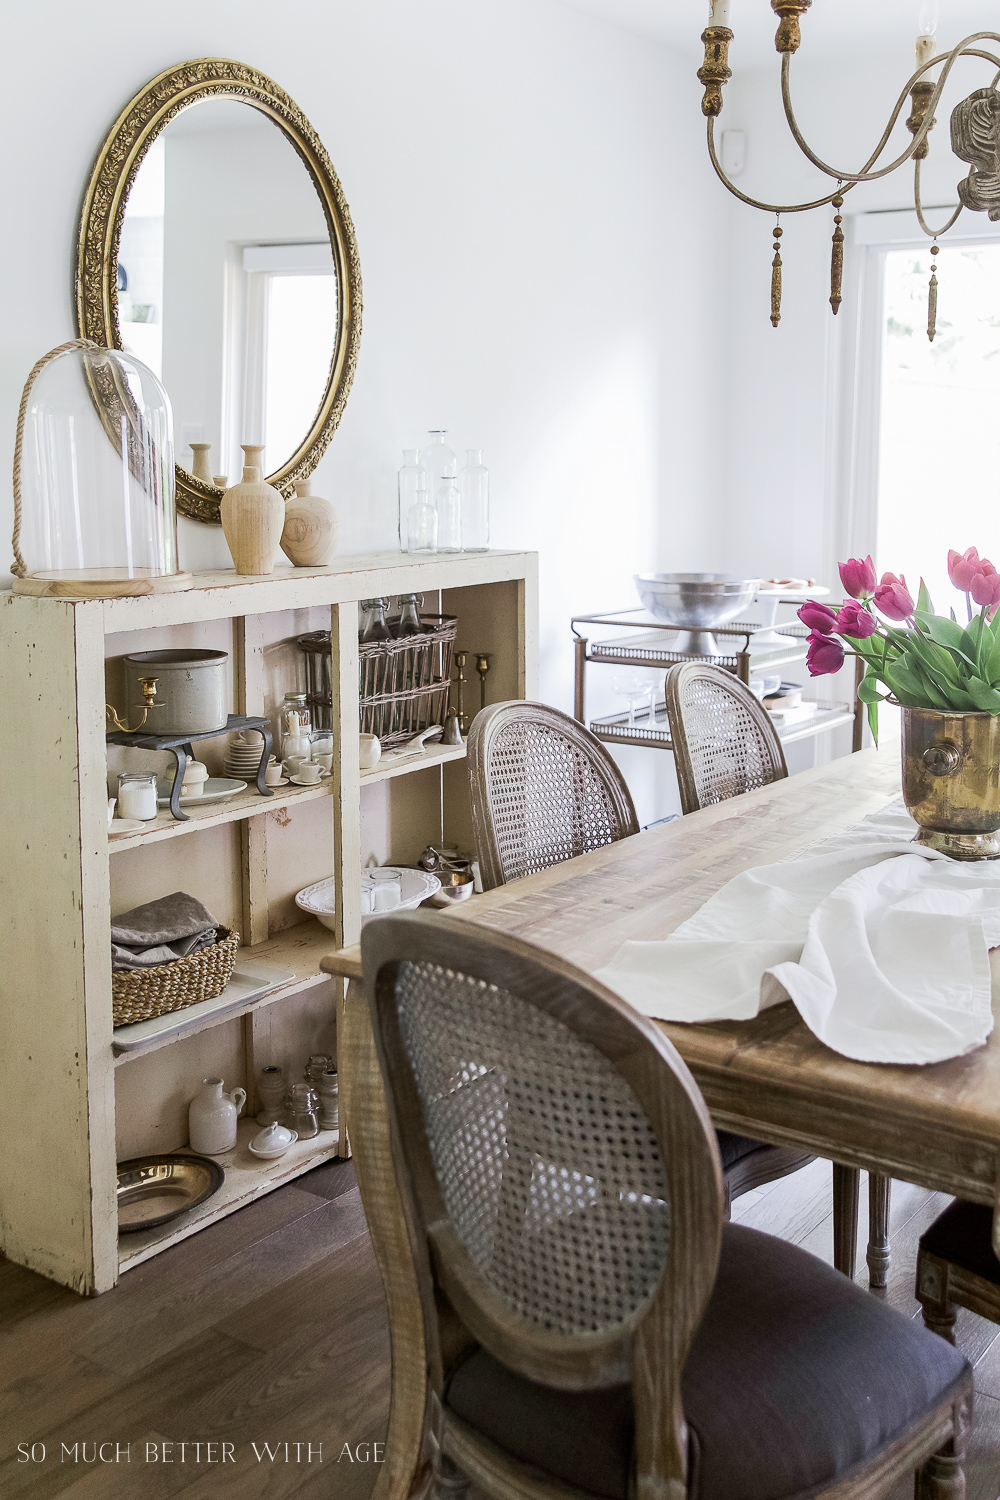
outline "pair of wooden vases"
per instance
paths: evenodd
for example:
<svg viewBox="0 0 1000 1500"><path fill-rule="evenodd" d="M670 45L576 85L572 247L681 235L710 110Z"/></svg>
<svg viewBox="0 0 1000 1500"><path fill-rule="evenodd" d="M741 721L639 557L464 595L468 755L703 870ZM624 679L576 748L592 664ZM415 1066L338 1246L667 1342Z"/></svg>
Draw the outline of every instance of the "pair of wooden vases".
<svg viewBox="0 0 1000 1500"><path fill-rule="evenodd" d="M335 553L339 536L339 518L331 502L311 494L311 481L296 481L295 498L287 502L276 488L264 481L262 466L263 445L242 445L246 460L242 482L226 490L219 506L223 531L238 574L257 576L271 574L279 547L295 566L308 567L326 565Z"/></svg>

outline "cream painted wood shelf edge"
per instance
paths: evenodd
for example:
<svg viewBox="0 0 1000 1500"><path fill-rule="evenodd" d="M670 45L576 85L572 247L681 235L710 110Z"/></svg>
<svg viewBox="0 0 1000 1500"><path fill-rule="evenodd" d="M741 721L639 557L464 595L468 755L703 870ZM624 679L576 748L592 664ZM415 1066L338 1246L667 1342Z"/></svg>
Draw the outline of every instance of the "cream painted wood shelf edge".
<svg viewBox="0 0 1000 1500"><path fill-rule="evenodd" d="M411 762L387 762L362 776L353 734L336 734L332 781L282 797L218 805L173 828L158 820L148 832L111 842L107 835L104 660L109 634L231 620L236 711L264 712L264 615L325 607L331 622L333 723L358 725L358 600L372 596L419 592L461 591L453 602L462 646L498 652L490 682L493 697L537 697L537 555L499 550L413 559L397 552L339 559L328 569L279 568L266 579L247 579L231 571L195 575L195 587L186 592L129 599L72 601L0 594L0 689L9 710L0 718L0 756L8 766L23 762L25 742L31 744L32 775L10 778L0 833L0 901L10 937L0 971L0 1034L4 1035L8 1083L0 1093L0 1128L12 1137L44 1094L48 1106L27 1150L0 1155L0 1246L9 1259L89 1295L112 1287L119 1273L116 1203L115 1096L109 931L111 854L225 822L238 822L242 852L242 930L248 957L284 962L297 979L261 999L280 1028L283 1001L315 985L330 984L339 1023L346 987L319 971L320 958L360 937L360 786L461 758L465 747L440 747ZM263 811L327 795L333 800L331 863L337 887L336 933L309 921L269 939L269 894ZM254 1165L254 1184L232 1207L281 1184L284 1169ZM248 1068L252 1068L257 1006L242 1018ZM211 1220L194 1215L190 1227L150 1244L150 1255ZM442 773L445 812L462 786ZM139 1242L121 1250L126 1263L137 1263ZM465 706L475 712L478 684L471 683ZM212 1216L231 1210L222 1194ZM284 901L289 892L274 888L270 898ZM302 943L299 960L288 950Z"/></svg>

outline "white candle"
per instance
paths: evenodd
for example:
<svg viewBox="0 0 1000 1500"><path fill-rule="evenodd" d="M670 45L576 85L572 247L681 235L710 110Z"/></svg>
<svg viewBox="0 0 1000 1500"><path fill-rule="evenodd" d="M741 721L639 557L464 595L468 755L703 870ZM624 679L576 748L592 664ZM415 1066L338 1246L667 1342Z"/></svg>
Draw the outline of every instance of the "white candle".
<svg viewBox="0 0 1000 1500"><path fill-rule="evenodd" d="M723 27L730 27L730 0L711 0L709 25Z"/></svg>
<svg viewBox="0 0 1000 1500"><path fill-rule="evenodd" d="M118 812L119 818L147 821L155 819L157 814L156 787L154 779L140 781L119 782Z"/></svg>
<svg viewBox="0 0 1000 1500"><path fill-rule="evenodd" d="M921 35L916 38L916 65L918 69L925 63L937 55L936 41L934 35ZM921 81L932 81L926 78Z"/></svg>

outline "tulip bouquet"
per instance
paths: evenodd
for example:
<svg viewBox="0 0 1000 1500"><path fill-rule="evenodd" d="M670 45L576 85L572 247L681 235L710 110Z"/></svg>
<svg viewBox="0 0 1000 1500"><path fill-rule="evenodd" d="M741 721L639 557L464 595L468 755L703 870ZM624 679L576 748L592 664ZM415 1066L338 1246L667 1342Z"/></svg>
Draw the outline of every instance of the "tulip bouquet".
<svg viewBox="0 0 1000 1500"><path fill-rule="evenodd" d="M815 601L806 602L797 613L810 630L807 665L813 677L838 671L849 653L862 659L867 667L857 695L867 705L869 724L877 742L877 704L889 697L903 706L942 711L1000 713L1000 573L973 547L962 553L948 551L949 580L966 598L967 624L959 624L953 608L948 616L936 615L922 579L915 602L903 577L886 572L878 583L871 557L849 560L838 568L848 597L838 611Z"/></svg>

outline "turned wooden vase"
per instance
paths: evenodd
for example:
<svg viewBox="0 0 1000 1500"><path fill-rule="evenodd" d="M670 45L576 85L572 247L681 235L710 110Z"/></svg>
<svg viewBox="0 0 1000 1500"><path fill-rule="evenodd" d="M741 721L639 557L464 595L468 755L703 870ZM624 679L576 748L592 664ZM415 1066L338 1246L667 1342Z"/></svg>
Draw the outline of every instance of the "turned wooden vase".
<svg viewBox="0 0 1000 1500"><path fill-rule="evenodd" d="M311 493L311 480L295 482L295 498L288 501L285 510L285 521L280 543L282 550L295 566L323 566L329 562L337 548L340 526L338 513L330 502Z"/></svg>
<svg viewBox="0 0 1000 1500"><path fill-rule="evenodd" d="M261 463L262 445L242 445L247 461L241 482L226 491L220 503L220 513L223 530L237 571L240 575L263 576L272 573L285 522L285 502L279 491L263 480Z"/></svg>

